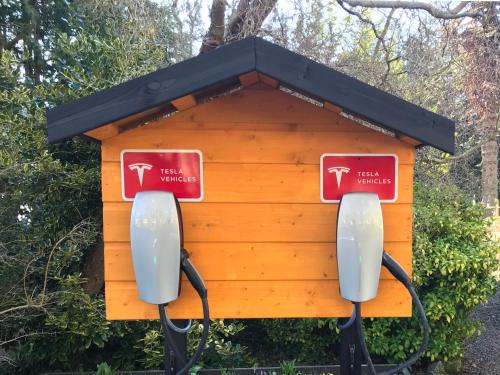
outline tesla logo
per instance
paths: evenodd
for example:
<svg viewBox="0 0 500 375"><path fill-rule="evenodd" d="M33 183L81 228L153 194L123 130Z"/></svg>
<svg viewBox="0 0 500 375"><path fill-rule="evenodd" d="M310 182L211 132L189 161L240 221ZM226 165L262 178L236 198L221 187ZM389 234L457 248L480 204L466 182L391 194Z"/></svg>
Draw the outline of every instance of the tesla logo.
<svg viewBox="0 0 500 375"><path fill-rule="evenodd" d="M136 163L128 166L130 170L134 171L135 170L136 170L138 175L140 186L142 186L143 179L144 173L145 170L149 170L148 171L152 169L152 165L145 163Z"/></svg>
<svg viewBox="0 0 500 375"><path fill-rule="evenodd" d="M336 176L337 188L340 189L340 186L342 178L343 173L348 173L350 170L351 169L346 167L340 166L336 166L328 168L328 172L331 173L335 173Z"/></svg>

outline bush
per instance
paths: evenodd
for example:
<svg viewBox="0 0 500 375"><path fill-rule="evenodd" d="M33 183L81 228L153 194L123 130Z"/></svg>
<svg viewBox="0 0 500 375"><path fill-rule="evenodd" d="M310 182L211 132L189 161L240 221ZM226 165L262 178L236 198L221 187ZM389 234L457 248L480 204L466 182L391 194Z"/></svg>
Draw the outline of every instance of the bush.
<svg viewBox="0 0 500 375"><path fill-rule="evenodd" d="M465 198L457 188L449 185L430 187L417 184L415 191L414 234L413 249L414 283L425 308L431 329L430 343L424 356L428 360L441 360L446 361L462 356L464 339L479 331L480 325L468 317L473 308L480 303L485 302L495 291L497 283L491 274L499 267L495 256L499 250L498 244L492 241L488 230L490 222L484 219L484 213L481 206ZM391 361L402 361L417 349L421 332L415 310L412 319L376 319L368 326L368 341L371 351L382 356Z"/></svg>
<svg viewBox="0 0 500 375"><path fill-rule="evenodd" d="M445 185L432 187L416 184L414 202L413 277L417 291L424 305L431 329L430 342L424 356L424 361L442 360L447 361L462 356L464 339L480 331L480 324L467 318L473 308L493 294L497 284L491 273L499 266L495 256L499 250L498 244L491 240L488 229L490 222L484 219L482 207L467 199L456 187ZM296 358L299 363L323 363L331 358L338 338L334 319L280 319L249 321L249 330L259 332L258 339L252 340L250 335L241 337L261 362L271 358ZM365 319L367 342L371 353L382 362L402 362L418 349L422 332L415 310L412 319Z"/></svg>
<svg viewBox="0 0 500 375"><path fill-rule="evenodd" d="M226 368L249 366L253 364L248 355L245 347L232 342L231 338L243 330L245 326L238 322L225 321L221 319L217 319L211 321L207 344L201 359L197 365L203 367ZM142 368L151 369L163 368L164 358L163 338L164 338L163 332L160 332L160 323L156 321L157 329L153 329L146 332L144 338L138 341L134 347L137 351L136 357ZM203 327L198 321L194 321L193 326L188 335L188 356L193 355L199 343Z"/></svg>
<svg viewBox="0 0 500 375"><path fill-rule="evenodd" d="M249 352L257 359L259 366L276 366L281 360L294 360L301 365L309 365L330 363L334 361L339 340L338 333L336 326L337 319L254 319L244 321L247 327L237 339L249 347Z"/></svg>

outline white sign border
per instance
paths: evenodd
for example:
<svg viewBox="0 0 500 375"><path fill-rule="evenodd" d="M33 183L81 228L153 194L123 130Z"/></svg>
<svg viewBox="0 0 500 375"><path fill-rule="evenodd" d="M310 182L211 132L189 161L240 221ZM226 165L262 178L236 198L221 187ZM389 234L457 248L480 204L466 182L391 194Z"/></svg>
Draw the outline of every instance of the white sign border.
<svg viewBox="0 0 500 375"><path fill-rule="evenodd" d="M121 187L122 199L129 202L134 201L134 198L126 198L124 188L124 173L123 169L124 165L123 161L123 157L126 152L134 152L138 153L140 152L163 153L197 153L200 158L200 191L201 193L199 198L178 198L178 202L199 202L203 201L204 197L204 185L203 162L203 154L201 150L191 149L123 149L120 153L120 161L121 183Z"/></svg>
<svg viewBox="0 0 500 375"><path fill-rule="evenodd" d="M332 156L364 156L362 157L371 156L389 156L394 157L395 161L395 197L391 200L380 200L381 203L395 203L398 198L399 185L398 184L399 180L398 179L399 159L397 154L381 153L323 153L320 158L320 199L322 203L339 203L341 200L330 200L324 199L323 192L323 161L325 157Z"/></svg>

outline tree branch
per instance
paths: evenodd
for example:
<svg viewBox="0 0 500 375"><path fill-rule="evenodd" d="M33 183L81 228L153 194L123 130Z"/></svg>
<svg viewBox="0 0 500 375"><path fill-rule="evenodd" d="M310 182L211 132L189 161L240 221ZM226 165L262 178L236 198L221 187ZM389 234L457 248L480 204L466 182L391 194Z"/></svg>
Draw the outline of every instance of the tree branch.
<svg viewBox="0 0 500 375"><path fill-rule="evenodd" d="M374 61L377 51L381 45L385 53L385 61L387 68L383 78L381 82L385 83L390 72L391 68L391 63L398 60L401 57L390 58L390 52L385 43L384 38L387 32L390 22L390 20L393 14L394 10L392 10L384 27L382 34L379 33L376 26L374 22L360 13L352 9L345 6L344 2L348 2L343 0L337 0L337 3L348 13L357 17L361 21L365 23L369 24L374 34L377 39L377 43L375 47L375 51L372 57L372 61Z"/></svg>
<svg viewBox="0 0 500 375"><path fill-rule="evenodd" d="M386 47L385 42L383 38L379 33L374 22L360 13L354 10L347 7L346 7L344 3L348 3L347 1L341 0L337 0L337 3L348 13L355 16L361 21L370 25L375 36L382 46L385 52L387 53L388 51Z"/></svg>
<svg viewBox="0 0 500 375"><path fill-rule="evenodd" d="M480 150L482 146L483 146L488 142L492 140L496 140L496 136L495 138L491 139L484 140L481 142L472 147L465 151L461 154L444 158L436 158L428 157L427 160L435 163L442 164L446 164L451 162L455 162L462 159L466 159L470 157L476 152Z"/></svg>
<svg viewBox="0 0 500 375"><path fill-rule="evenodd" d="M448 10L441 9L436 7L431 3L419 1L409 1L399 0L395 1L381 0L345 0L343 1L353 7L360 6L368 8L389 8L391 9L398 8L414 10L424 10L434 17L442 19L455 19L467 17L476 18L482 18L482 14L477 12L471 12L467 11L460 13L470 2L460 2L455 8Z"/></svg>
<svg viewBox="0 0 500 375"><path fill-rule="evenodd" d="M213 0L210 13L210 26L203 40L200 50L200 54L202 54L214 49L215 49L224 43L225 17L225 7L226 5L225 0Z"/></svg>
<svg viewBox="0 0 500 375"><path fill-rule="evenodd" d="M228 22L226 40L230 40L240 33L243 25L244 20L249 9L249 0L240 0L236 9L231 16Z"/></svg>
<svg viewBox="0 0 500 375"><path fill-rule="evenodd" d="M374 61L375 60L381 45L384 40L390 25L391 20L393 15L396 10L397 9L393 8L388 15L383 29L381 35L380 34L381 39L378 39L372 57L372 61Z"/></svg>
<svg viewBox="0 0 500 375"><path fill-rule="evenodd" d="M278 0L240 0L236 9L229 21L226 35L224 41L229 42L257 34L260 30L263 23L274 7L277 1Z"/></svg>
<svg viewBox="0 0 500 375"><path fill-rule="evenodd" d="M45 266L43 284L42 288L38 296L40 301L37 303L33 303L33 296L28 296L26 286L26 280L29 268L31 263L35 260L39 258L39 256L29 262L25 270L23 284L24 282L24 289L26 300L26 304L11 307L0 311L0 316L16 311L20 310L33 308L36 309L43 309L46 301L47 295L47 287L49 276L49 271L51 263L52 258L55 252L59 247L62 243L69 239L79 230L84 227L88 224L88 220L85 219L80 222L74 226L71 230L58 240L53 246L48 256L47 262Z"/></svg>

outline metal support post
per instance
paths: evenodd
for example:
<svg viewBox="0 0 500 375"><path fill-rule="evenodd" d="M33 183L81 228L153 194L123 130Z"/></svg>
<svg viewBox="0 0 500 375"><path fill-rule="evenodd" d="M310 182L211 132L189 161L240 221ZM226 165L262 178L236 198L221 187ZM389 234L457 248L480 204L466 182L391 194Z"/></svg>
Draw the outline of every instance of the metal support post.
<svg viewBox="0 0 500 375"><path fill-rule="evenodd" d="M340 375L362 375L362 354L358 340L356 325L352 324L351 326L341 331L340 340ZM341 324L345 324L348 320L346 317L338 320Z"/></svg>
<svg viewBox="0 0 500 375"><path fill-rule="evenodd" d="M174 344L180 351L184 355L180 359L175 353L173 349L165 338L164 349L166 351L165 370L166 375L174 375L178 373L182 367L186 364L187 352L187 333L179 333L172 330L168 327L174 339ZM188 322L187 320L173 320L174 324L180 327L186 326Z"/></svg>

